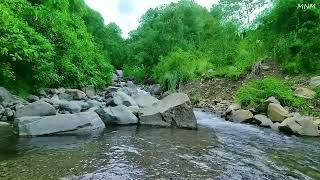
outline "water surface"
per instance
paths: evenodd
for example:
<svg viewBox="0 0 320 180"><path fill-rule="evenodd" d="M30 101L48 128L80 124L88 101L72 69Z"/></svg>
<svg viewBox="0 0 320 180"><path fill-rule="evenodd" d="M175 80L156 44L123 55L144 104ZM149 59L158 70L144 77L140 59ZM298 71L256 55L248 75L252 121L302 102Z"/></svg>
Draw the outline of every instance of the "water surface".
<svg viewBox="0 0 320 180"><path fill-rule="evenodd" d="M161 178L186 179L272 179L320 179L320 140L316 138L306 138L284 135L269 129L264 129L250 125L227 122L213 115L202 112L195 112L198 120L199 127L198 131L179 129L157 128L138 126L108 127L102 134L89 137L73 136L47 137L13 140L12 138L6 141L0 139L0 144L12 144L8 146L0 146L0 179L57 179L63 177L70 179L157 179Z"/></svg>

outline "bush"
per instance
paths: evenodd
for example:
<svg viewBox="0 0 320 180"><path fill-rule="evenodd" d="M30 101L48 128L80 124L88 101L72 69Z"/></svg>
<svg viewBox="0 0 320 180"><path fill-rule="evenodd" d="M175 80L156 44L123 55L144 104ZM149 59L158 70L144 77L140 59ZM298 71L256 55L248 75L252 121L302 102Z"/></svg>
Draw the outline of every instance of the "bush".
<svg viewBox="0 0 320 180"><path fill-rule="evenodd" d="M301 98L295 97L292 90L290 88L284 81L270 77L267 77L267 78L256 80L251 81L246 84L239 89L236 93L235 97L237 102L244 106L252 107L256 107L264 103L266 99L272 96L276 97L281 103L283 105L301 109L301 108L305 108L306 102Z"/></svg>
<svg viewBox="0 0 320 180"><path fill-rule="evenodd" d="M136 80L141 82L145 80L147 75L146 70L144 66L138 67L140 66L132 66L126 65L126 67L125 65L123 69L124 75L124 76L128 78L132 78Z"/></svg>
<svg viewBox="0 0 320 180"><path fill-rule="evenodd" d="M172 52L167 56L161 59L160 63L154 68L154 78L164 87L172 91L175 91L181 83L189 81L197 78L201 76L211 66L205 58L201 58L197 59L196 53L189 51L185 51L181 49L177 49L177 50Z"/></svg>

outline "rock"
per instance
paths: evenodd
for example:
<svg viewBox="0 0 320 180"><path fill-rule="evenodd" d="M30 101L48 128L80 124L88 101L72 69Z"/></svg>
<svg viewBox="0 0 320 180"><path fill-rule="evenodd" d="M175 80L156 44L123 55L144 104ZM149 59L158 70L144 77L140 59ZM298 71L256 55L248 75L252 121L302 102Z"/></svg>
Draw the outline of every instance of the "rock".
<svg viewBox="0 0 320 180"><path fill-rule="evenodd" d="M65 93L65 88L61 87L56 90L58 90L58 94Z"/></svg>
<svg viewBox="0 0 320 180"><path fill-rule="evenodd" d="M71 134L88 133L92 133L96 130L106 128L103 122L98 115L94 112L81 112L83 113L71 114L61 114L52 116L38 117L20 117L15 120L15 124L17 124L20 136L38 136L42 135L61 134Z"/></svg>
<svg viewBox="0 0 320 180"><path fill-rule="evenodd" d="M134 106L138 105L136 103L133 99L133 98L121 91L118 91L114 93L113 96L113 100L116 105Z"/></svg>
<svg viewBox="0 0 320 180"><path fill-rule="evenodd" d="M233 111L235 111L241 109L241 105L237 104L231 104L226 111L226 114L231 113Z"/></svg>
<svg viewBox="0 0 320 180"><path fill-rule="evenodd" d="M39 100L39 97L34 95L29 95L27 98L28 102L30 102L31 103Z"/></svg>
<svg viewBox="0 0 320 180"><path fill-rule="evenodd" d="M288 117L289 117L289 112L279 104L274 103L270 103L268 106L268 116L272 121L273 122L281 122Z"/></svg>
<svg viewBox="0 0 320 180"><path fill-rule="evenodd" d="M66 89L66 93L72 96L74 100L84 100L86 98L86 94L84 92L77 89Z"/></svg>
<svg viewBox="0 0 320 180"><path fill-rule="evenodd" d="M5 122L0 122L0 127L9 127L11 125L9 123Z"/></svg>
<svg viewBox="0 0 320 180"><path fill-rule="evenodd" d="M49 93L54 95L59 93L58 89L52 88L54 89L49 89L48 91Z"/></svg>
<svg viewBox="0 0 320 180"><path fill-rule="evenodd" d="M118 76L114 73L113 72L112 81L113 82L118 81Z"/></svg>
<svg viewBox="0 0 320 180"><path fill-rule="evenodd" d="M14 115L14 111L13 111L9 108L5 108L5 110L3 114L4 116L8 117L12 117Z"/></svg>
<svg viewBox="0 0 320 180"><path fill-rule="evenodd" d="M47 95L45 91L46 90L41 89L43 90L40 90L38 94L42 97L46 97Z"/></svg>
<svg viewBox="0 0 320 180"><path fill-rule="evenodd" d="M71 113L79 113L82 109L81 104L73 101L68 102L70 101L68 101L63 100L59 102L59 109L63 111L67 111Z"/></svg>
<svg viewBox="0 0 320 180"><path fill-rule="evenodd" d="M90 98L94 97L96 94L96 90L94 86L89 86L85 88L84 87L83 92Z"/></svg>
<svg viewBox="0 0 320 180"><path fill-rule="evenodd" d="M273 122L268 118L267 117L267 116L259 114L258 114L254 116L255 120L258 122L259 126L266 127L271 127L273 126Z"/></svg>
<svg viewBox="0 0 320 180"><path fill-rule="evenodd" d="M113 86L112 86L108 86L110 87L105 88L105 91L107 91L107 93L111 93L116 92L121 88Z"/></svg>
<svg viewBox="0 0 320 180"><path fill-rule="evenodd" d="M103 104L101 102L94 100L88 100L87 103L89 106L89 108L95 107L98 108L102 108Z"/></svg>
<svg viewBox="0 0 320 180"><path fill-rule="evenodd" d="M69 101L73 100L73 96L69 94L62 92L64 93L60 93L58 96L59 99Z"/></svg>
<svg viewBox="0 0 320 180"><path fill-rule="evenodd" d="M278 126L279 130L285 132L285 133L301 135L306 136L319 136L320 134L319 135L320 132L318 128L318 125L315 123L314 122L312 117L300 116L294 116L296 117L291 117L286 119Z"/></svg>
<svg viewBox="0 0 320 180"><path fill-rule="evenodd" d="M160 97L160 99L163 99L173 93L171 91L167 91L163 93Z"/></svg>
<svg viewBox="0 0 320 180"><path fill-rule="evenodd" d="M150 95L138 95L134 97L134 100L139 107L143 108L151 106L156 103L160 101L156 98Z"/></svg>
<svg viewBox="0 0 320 180"><path fill-rule="evenodd" d="M96 111L104 122L106 124L117 124L121 125L130 124L134 124L138 123L138 118L131 112L129 108L123 105L119 105L119 106L112 107L108 107L103 109L99 109Z"/></svg>
<svg viewBox="0 0 320 180"><path fill-rule="evenodd" d="M116 76L117 74L119 80L119 78L122 79L123 77L123 71L121 70L116 70Z"/></svg>
<svg viewBox="0 0 320 180"><path fill-rule="evenodd" d="M271 129L278 131L280 129L278 128L281 124L278 122L276 122L272 124Z"/></svg>
<svg viewBox="0 0 320 180"><path fill-rule="evenodd" d="M1 104L5 107L9 106L13 104L14 99L11 93L6 89L2 87L0 87L0 104Z"/></svg>
<svg viewBox="0 0 320 180"><path fill-rule="evenodd" d="M130 106L128 107L130 111L134 114L138 116L141 111L139 107L137 106Z"/></svg>
<svg viewBox="0 0 320 180"><path fill-rule="evenodd" d="M78 103L76 104L80 105L82 111L88 110L90 108L88 103L83 101L71 101L71 103Z"/></svg>
<svg viewBox="0 0 320 180"><path fill-rule="evenodd" d="M1 105L0 106L0 116L5 112L5 108Z"/></svg>
<svg viewBox="0 0 320 180"><path fill-rule="evenodd" d="M242 109L234 111L232 113L231 120L232 118L234 122L251 122L253 119L253 114L248 110L240 110Z"/></svg>
<svg viewBox="0 0 320 180"><path fill-rule="evenodd" d="M34 102L25 106L21 108L16 111L15 116L17 118L25 116L44 116L55 115L56 113L55 109L53 106L46 102L42 100L40 100L35 102Z"/></svg>
<svg viewBox="0 0 320 180"><path fill-rule="evenodd" d="M313 91L307 88L300 87L296 89L294 93L294 95L300 97L308 99L312 99L316 96L316 92Z"/></svg>
<svg viewBox="0 0 320 180"><path fill-rule="evenodd" d="M314 87L312 88L320 87L320 76L316 76L316 77L311 78L310 82L310 86Z"/></svg>
<svg viewBox="0 0 320 180"><path fill-rule="evenodd" d="M276 98L272 96L273 97L269 97L265 102L270 103L280 104L280 103Z"/></svg>
<svg viewBox="0 0 320 180"><path fill-rule="evenodd" d="M105 100L106 106L112 106L113 107L118 105L116 103L115 105L114 99L111 97L109 97L109 98Z"/></svg>
<svg viewBox="0 0 320 180"><path fill-rule="evenodd" d="M173 93L156 103L149 107L141 109L141 113L139 117L140 119L140 124L147 125L163 126L166 127L172 126L182 128L197 129L197 123L191 104L189 97L185 94L181 93Z"/></svg>
<svg viewBox="0 0 320 180"><path fill-rule="evenodd" d="M161 95L162 94L162 90L160 84L156 84L152 85L148 88L150 88L149 92L153 95Z"/></svg>

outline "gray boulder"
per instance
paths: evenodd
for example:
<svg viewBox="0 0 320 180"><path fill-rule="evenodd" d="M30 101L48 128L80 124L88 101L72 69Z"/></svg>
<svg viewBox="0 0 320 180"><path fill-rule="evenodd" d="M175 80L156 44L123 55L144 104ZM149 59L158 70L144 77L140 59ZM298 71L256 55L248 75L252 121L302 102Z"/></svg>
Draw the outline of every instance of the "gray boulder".
<svg viewBox="0 0 320 180"><path fill-rule="evenodd" d="M137 105L135 101L134 102L133 98L121 91L116 91L118 92L113 93L113 100L116 105L134 106L136 106Z"/></svg>
<svg viewBox="0 0 320 180"><path fill-rule="evenodd" d="M319 136L320 134L320 130L319 132L318 125L314 121L312 117L300 116L295 116L286 119L278 126L279 130L284 132L287 133L300 135L305 136Z"/></svg>
<svg viewBox="0 0 320 180"><path fill-rule="evenodd" d="M5 108L1 105L0 106L0 116L5 112Z"/></svg>
<svg viewBox="0 0 320 180"><path fill-rule="evenodd" d="M134 124L138 123L138 118L131 112L129 108L123 105L119 105L114 107L109 107L102 109L102 108L97 110L96 112L97 112L104 122L104 123L109 124L117 124L121 125L130 124Z"/></svg>
<svg viewBox="0 0 320 180"><path fill-rule="evenodd" d="M31 103L39 100L39 97L34 95L29 95L27 98L28 102L30 102Z"/></svg>
<svg viewBox="0 0 320 180"><path fill-rule="evenodd" d="M122 79L120 78L123 78L123 71L121 70L116 70L116 76L117 74L118 78Z"/></svg>
<svg viewBox="0 0 320 180"><path fill-rule="evenodd" d="M40 117L21 117L16 119L15 122L18 128L19 134L21 136L35 136L55 134L71 134L92 133L96 130L102 129L106 128L103 122L98 115L94 112L81 112L83 113L71 114L61 114L52 116Z"/></svg>
<svg viewBox="0 0 320 180"><path fill-rule="evenodd" d="M274 97L272 96L268 98L265 102L270 103L280 104L280 102Z"/></svg>
<svg viewBox="0 0 320 180"><path fill-rule="evenodd" d="M77 113L81 112L82 109L81 104L73 101L69 101L71 102L62 100L59 103L59 109L64 112L67 111L71 113Z"/></svg>
<svg viewBox="0 0 320 180"><path fill-rule="evenodd" d="M270 103L268 106L268 116L272 121L273 122L281 122L288 117L289 117L289 112L279 104L274 103Z"/></svg>
<svg viewBox="0 0 320 180"><path fill-rule="evenodd" d="M300 97L308 99L312 99L316 96L316 92L313 91L313 90L306 88L300 87L296 89L294 93L294 95Z"/></svg>
<svg viewBox="0 0 320 180"><path fill-rule="evenodd" d="M90 98L93 98L96 94L96 90L94 86L90 86L83 88L83 92Z"/></svg>
<svg viewBox="0 0 320 180"><path fill-rule="evenodd" d="M87 103L89 106L89 108L96 107L96 108L100 108L104 105L102 103L96 100L88 100Z"/></svg>
<svg viewBox="0 0 320 180"><path fill-rule="evenodd" d="M320 87L320 76L316 76L316 77L311 78L310 82L310 86L314 87L312 88Z"/></svg>
<svg viewBox="0 0 320 180"><path fill-rule="evenodd" d="M149 107L145 108L141 108L141 113L139 116L140 120L140 124L147 125L163 126L166 127L173 126L181 128L185 128L196 129L197 125L196 119L194 114L189 97L185 94L181 93L173 93L156 103Z"/></svg>
<svg viewBox="0 0 320 180"><path fill-rule="evenodd" d="M74 100L84 100L86 98L86 94L82 91L77 89L66 89L66 93L72 96Z"/></svg>
<svg viewBox="0 0 320 180"><path fill-rule="evenodd" d="M8 117L12 117L14 115L14 111L9 108L5 108L5 110L3 114L4 116Z"/></svg>
<svg viewBox="0 0 320 180"><path fill-rule="evenodd" d="M240 104L236 104L235 102L235 104L231 104L226 111L226 114L231 113L233 111L235 111L241 109L241 105Z"/></svg>
<svg viewBox="0 0 320 180"><path fill-rule="evenodd" d="M156 98L150 95L146 94L144 95L138 95L134 97L134 100L139 107L144 108L151 106L154 104L159 102L160 101Z"/></svg>
<svg viewBox="0 0 320 180"><path fill-rule="evenodd" d="M62 93L61 93L58 95L59 99L69 101L73 100L73 96L64 92Z"/></svg>
<svg viewBox="0 0 320 180"><path fill-rule="evenodd" d="M231 119L235 122L252 122L253 118L253 116L252 112L251 112L248 110L244 110L240 109L240 110L233 111L232 114Z"/></svg>
<svg viewBox="0 0 320 180"><path fill-rule="evenodd" d="M13 104L14 99L11 93L6 89L2 87L0 87L0 104L1 104L5 107L9 106Z"/></svg>
<svg viewBox="0 0 320 180"><path fill-rule="evenodd" d="M271 127L273 126L273 122L266 116L264 115L258 114L254 116L254 119L258 122L259 126L266 127Z"/></svg>
<svg viewBox="0 0 320 180"><path fill-rule="evenodd" d="M156 84L152 85L148 88L150 88L149 91L152 95L161 95L163 91L162 90L160 84Z"/></svg>
<svg viewBox="0 0 320 180"><path fill-rule="evenodd" d="M17 109L17 110L15 114L16 119L17 118L25 116L44 116L55 115L56 113L55 109L53 106L46 102L42 100L38 100L40 101L37 101L22 107L22 108Z"/></svg>

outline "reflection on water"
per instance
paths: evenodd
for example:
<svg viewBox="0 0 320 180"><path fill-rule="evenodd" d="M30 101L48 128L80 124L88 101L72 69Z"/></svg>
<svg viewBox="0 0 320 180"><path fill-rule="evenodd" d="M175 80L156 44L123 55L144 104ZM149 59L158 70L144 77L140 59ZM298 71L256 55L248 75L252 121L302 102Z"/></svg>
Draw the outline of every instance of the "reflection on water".
<svg viewBox="0 0 320 180"><path fill-rule="evenodd" d="M320 156L318 152L320 145L319 139L315 138L289 137L268 129L263 129L249 125L227 122L207 113L196 112L199 125L198 131L178 129L155 128L139 126L132 126L110 127L100 136L86 137L65 136L61 137L46 137L27 139L21 139L16 145L14 151L15 156L0 160L0 179L56 179L60 177L66 177L70 179L144 179L171 178L184 179L188 178L199 179L320 179ZM5 151L0 151L0 157L6 155Z"/></svg>

